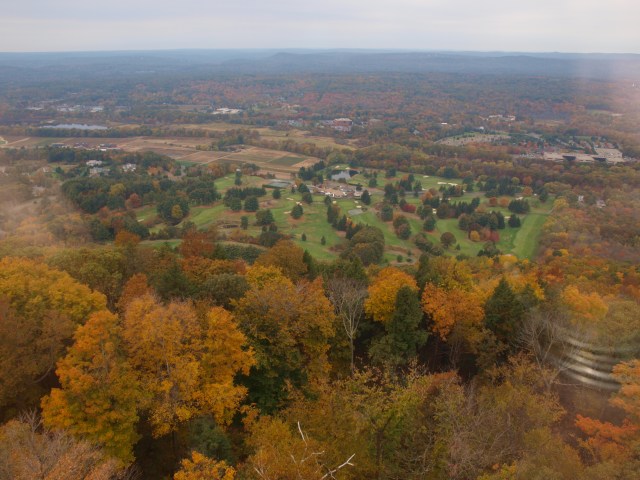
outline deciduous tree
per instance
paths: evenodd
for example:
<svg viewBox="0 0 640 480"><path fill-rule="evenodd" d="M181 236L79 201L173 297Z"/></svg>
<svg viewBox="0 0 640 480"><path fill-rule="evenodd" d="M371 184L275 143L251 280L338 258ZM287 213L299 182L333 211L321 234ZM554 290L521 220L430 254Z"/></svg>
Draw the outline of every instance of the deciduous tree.
<svg viewBox="0 0 640 480"><path fill-rule="evenodd" d="M143 389L150 394L150 400L145 406L149 411L149 418L155 436L162 436L175 430L177 426L204 412L211 413L220 424L228 423L246 392L245 388L232 384L235 373L247 372L253 361L252 352L244 349L245 337L236 327L229 313L220 308L213 308L204 321L199 319L189 303L173 302L165 307L151 296L147 295L131 302L125 315L124 336L128 357L132 366L139 374Z"/></svg>
<svg viewBox="0 0 640 480"><path fill-rule="evenodd" d="M296 285L273 268L269 271L260 266L258 271L249 270L251 288L243 298L238 301L235 312L255 351L257 363L248 379L251 400L256 401L262 408L273 409L287 396L287 383L294 387L301 387L325 378L329 371L327 356L329 338L334 336L335 321L332 305L325 296L320 279L311 283L303 282Z"/></svg>
<svg viewBox="0 0 640 480"><path fill-rule="evenodd" d="M181 468L174 476L174 480L234 480L236 472L234 468L228 465L223 461L217 461L207 457L196 451L192 451L191 458L182 459L181 464Z"/></svg>
<svg viewBox="0 0 640 480"><path fill-rule="evenodd" d="M358 331L359 324L364 311L364 303L367 296L367 292L366 285L361 281L350 278L336 277L328 281L326 287L328 296L334 307L337 315L341 321L345 334L349 340L350 348L351 370L353 373L355 369L354 358L354 344Z"/></svg>
<svg viewBox="0 0 640 480"><path fill-rule="evenodd" d="M133 459L132 448L138 438L136 431L138 403L144 398L136 375L127 363L122 348L121 329L118 317L106 311L93 313L85 325L79 328L74 336L74 343L67 354L59 363L56 371L62 388L54 388L42 402L44 424L51 429L66 429L73 434L102 446L105 451L125 464L131 463Z"/></svg>
<svg viewBox="0 0 640 480"><path fill-rule="evenodd" d="M0 298L5 306L0 312L0 405L5 405L19 399L21 404L28 405L37 400L40 393L38 384L54 371L55 365L76 328L86 320L90 314L106 309L106 297L100 293L93 292L87 287L78 283L66 273L51 269L45 265L31 260L6 257L0 261Z"/></svg>
<svg viewBox="0 0 640 480"><path fill-rule="evenodd" d="M51 431L43 428L36 414L27 414L16 420L11 420L0 428L0 480L64 479L69 480L122 480L135 478L131 471L123 470L116 460L105 457L104 452L86 441L76 439L62 430Z"/></svg>
<svg viewBox="0 0 640 480"><path fill-rule="evenodd" d="M387 267L379 272L368 289L369 297L365 303L365 311L369 315L376 321L384 323L390 321L393 315L396 304L396 297L401 288L405 286L409 287L412 291L417 292L417 283L413 277L394 267Z"/></svg>
<svg viewBox="0 0 640 480"><path fill-rule="evenodd" d="M277 267L282 271L284 275L293 280L299 279L307 273L307 266L303 260L304 251L290 240L280 240L271 248L259 256L256 261L256 265L273 266Z"/></svg>

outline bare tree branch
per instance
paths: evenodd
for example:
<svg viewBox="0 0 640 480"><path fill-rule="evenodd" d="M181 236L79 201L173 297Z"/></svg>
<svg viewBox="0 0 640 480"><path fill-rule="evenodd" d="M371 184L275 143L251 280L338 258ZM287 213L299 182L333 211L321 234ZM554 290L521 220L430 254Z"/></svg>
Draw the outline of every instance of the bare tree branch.
<svg viewBox="0 0 640 480"><path fill-rule="evenodd" d="M364 302L368 294L367 290L363 282L347 278L333 278L327 282L326 289L328 297L331 302L334 306L336 313L341 320L346 335L350 342L351 356L351 371L353 372L355 368L354 361L354 344L364 307Z"/></svg>

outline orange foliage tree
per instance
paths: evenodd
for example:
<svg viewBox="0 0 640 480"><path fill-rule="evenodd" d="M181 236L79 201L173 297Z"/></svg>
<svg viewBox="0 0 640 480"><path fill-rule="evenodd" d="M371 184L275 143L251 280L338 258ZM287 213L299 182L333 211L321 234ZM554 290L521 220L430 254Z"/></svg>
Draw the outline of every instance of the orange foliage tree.
<svg viewBox="0 0 640 480"><path fill-rule="evenodd" d="M43 417L46 426L53 429L63 429L102 446L106 452L126 464L133 460L132 448L138 438L136 428L138 420L137 405L143 396L136 375L125 360L122 348L121 331L118 317L106 311L102 311L93 314L84 326L80 327L74 336L75 340L66 357L58 363L57 373L62 388L53 388L50 395L42 399Z"/></svg>
<svg viewBox="0 0 640 480"><path fill-rule="evenodd" d="M613 370L613 375L621 385L620 389L610 400L611 404L622 409L626 414L626 418L618 425L579 415L577 416L576 425L589 437L582 443L594 457L599 460L617 462L623 462L630 459L640 447L640 360L634 360L616 365Z"/></svg>
<svg viewBox="0 0 640 480"><path fill-rule="evenodd" d="M307 273L307 267L303 259L304 251L290 240L280 240L271 248L259 256L256 261L256 265L273 266L280 268L285 276L294 281L298 280Z"/></svg>
<svg viewBox="0 0 640 480"><path fill-rule="evenodd" d="M220 462L207 457L196 451L193 451L190 459L183 459L181 462L181 468L174 476L174 480L234 480L236 472L234 468L229 466L223 461Z"/></svg>
<svg viewBox="0 0 640 480"><path fill-rule="evenodd" d="M369 297L365 302L365 312L375 320L384 323L390 321L393 315L395 307L397 295L401 288L406 286L415 292L419 291L417 284L413 277L394 267L387 267L379 272L368 289L369 293Z"/></svg>
<svg viewBox="0 0 640 480"><path fill-rule="evenodd" d="M165 306L151 295L146 295L131 302L125 314L123 334L130 364L139 373L143 390L149 393L149 400L144 407L148 410L154 436L161 436L174 431L179 425L204 412L211 413L219 424L228 424L247 390L243 387L234 385L234 376L240 372L247 373L253 362L253 352L245 348L246 338L237 328L232 316L222 308L214 308L202 319L198 318L195 310L189 303L173 302Z"/></svg>

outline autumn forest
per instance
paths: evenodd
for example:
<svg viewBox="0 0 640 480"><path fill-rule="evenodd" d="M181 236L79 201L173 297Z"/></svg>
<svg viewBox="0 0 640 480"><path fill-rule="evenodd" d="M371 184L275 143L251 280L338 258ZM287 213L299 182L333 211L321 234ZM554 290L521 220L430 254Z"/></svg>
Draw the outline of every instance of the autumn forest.
<svg viewBox="0 0 640 480"><path fill-rule="evenodd" d="M0 480L62 479L379 480L635 480L640 470L640 63L636 56L525 56L328 53L247 54L234 60L225 52L140 55L0 54Z"/></svg>

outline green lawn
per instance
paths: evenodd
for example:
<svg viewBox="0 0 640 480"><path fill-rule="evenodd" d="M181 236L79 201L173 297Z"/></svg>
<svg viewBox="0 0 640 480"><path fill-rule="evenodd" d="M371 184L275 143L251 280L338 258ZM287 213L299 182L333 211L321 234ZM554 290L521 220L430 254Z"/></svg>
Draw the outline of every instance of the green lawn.
<svg viewBox="0 0 640 480"><path fill-rule="evenodd" d="M184 221L191 221L200 229L206 228L220 218L225 210L229 210L219 201L216 205L210 206L202 206L192 207L189 215ZM233 212L229 212L230 215L233 215Z"/></svg>
<svg viewBox="0 0 640 480"><path fill-rule="evenodd" d="M547 215L538 213L532 213L527 215L521 227L517 233L513 242L514 246L513 251L519 258L526 258L531 259L536 252L538 245L539 238L541 234L542 227L547 218Z"/></svg>
<svg viewBox="0 0 640 480"><path fill-rule="evenodd" d="M300 193L291 194L288 189L282 189L282 197L277 200L272 198L271 189L267 189L267 195L259 198L261 209L268 208L272 211L279 232L292 236L294 242L311 253L317 260L330 260L337 257L338 252L330 248L345 242L343 232L337 232L326 222L326 207L323 196L314 195L312 205L302 204L304 211L302 219L294 220L290 215L291 208L303 197ZM375 206L383 200L383 191L379 188L369 189L373 202L369 207L352 198L335 200L342 213L349 216L348 211L363 206L363 213L350 216L354 222L374 226L381 229L387 245L383 261L394 264L398 255L416 260L420 252L413 242L413 235L422 232L423 221L415 214L403 213L411 225L412 239L402 240L396 236L391 222L383 222L378 216ZM536 251L541 229L552 205L552 198L544 204L532 197L532 213L522 216L522 227L514 229L508 227L498 231L500 238L497 247L505 253L512 253L521 258L532 258ZM255 224L255 212L232 212L219 201L209 206L194 206L186 220L194 223L198 228L203 229L215 223L239 226L242 216L249 216L249 227L245 233L257 237L261 232L261 227ZM472 242L467 238L467 234L459 229L457 219L437 220L435 231L427 234L434 244L439 244L441 235L445 232L453 233L461 249L451 246L447 253L451 255L463 254L474 257L484 245L484 241ZM483 192L472 192L451 201L468 201L479 196L487 211L499 211L508 217L511 213L504 207L489 207ZM439 187L441 183L461 183L460 179L445 179L433 176L427 177L416 175L425 188ZM230 174L214 181L221 195L234 186L235 174ZM241 187L260 186L268 182L264 178L252 176L243 176ZM139 220L149 220L155 213L155 206L145 206L136 211ZM410 204L419 205L421 200L409 194L404 198ZM238 229L221 227L221 231L230 235ZM320 239L324 236L327 244L322 245ZM301 241L303 232L308 240ZM380 174L383 187L384 180Z"/></svg>
<svg viewBox="0 0 640 480"><path fill-rule="evenodd" d="M43 147L48 146L53 143L60 143L65 140L67 139L65 138L53 137L46 137L39 140L36 145L38 147Z"/></svg>
<svg viewBox="0 0 640 480"><path fill-rule="evenodd" d="M233 187L236 187L235 182L235 173L233 173L220 178L216 179L214 183L219 193L223 195L227 190ZM268 181L260 177L248 175L243 175L241 178L242 183L238 188L251 187L258 187L264 184L268 183Z"/></svg>
<svg viewBox="0 0 640 480"><path fill-rule="evenodd" d="M135 210L137 220L142 222L148 220L153 219L157 214L157 209L156 205L147 205L139 208Z"/></svg>
<svg viewBox="0 0 640 480"><path fill-rule="evenodd" d="M170 240L146 240L142 242L141 243L141 244L149 246L158 247L160 247L166 244L172 248L174 248L182 243L182 239L172 239Z"/></svg>
<svg viewBox="0 0 640 480"><path fill-rule="evenodd" d="M277 158L271 161L270 163L278 165L289 166L295 165L297 163L301 162L305 160L305 157L287 156L282 156L284 157Z"/></svg>

